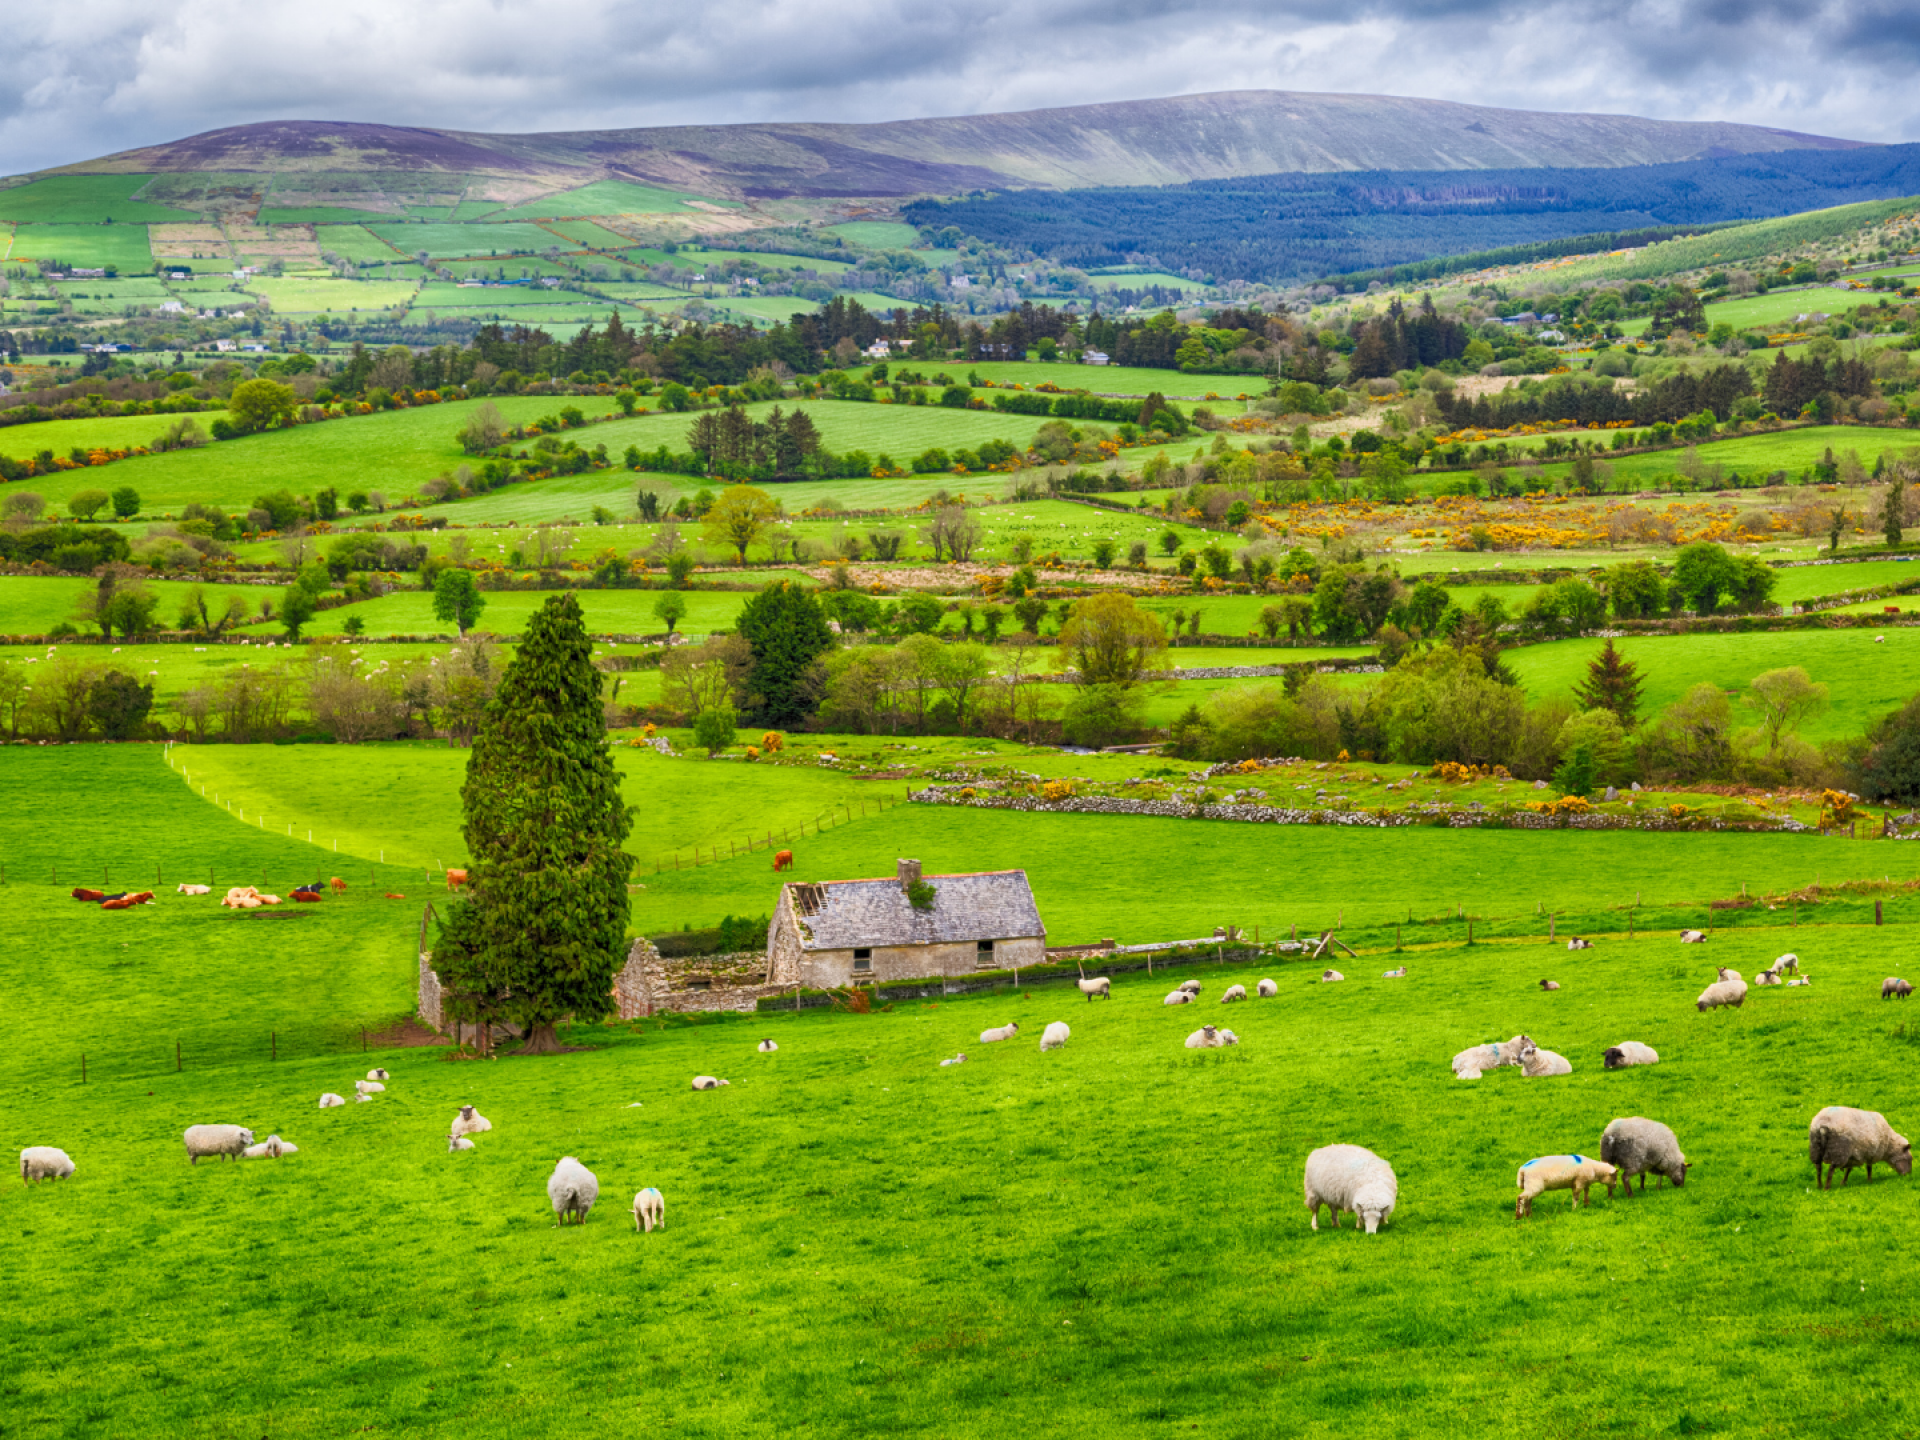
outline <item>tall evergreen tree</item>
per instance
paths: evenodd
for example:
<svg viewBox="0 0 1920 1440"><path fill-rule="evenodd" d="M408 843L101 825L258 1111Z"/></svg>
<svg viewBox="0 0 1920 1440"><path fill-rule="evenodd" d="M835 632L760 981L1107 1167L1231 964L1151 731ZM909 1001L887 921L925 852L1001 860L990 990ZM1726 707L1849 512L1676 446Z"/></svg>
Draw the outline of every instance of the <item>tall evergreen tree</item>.
<svg viewBox="0 0 1920 1440"><path fill-rule="evenodd" d="M1620 654L1609 637L1601 652L1589 663L1587 679L1575 688L1575 697L1585 709L1605 709L1611 711L1625 728L1630 729L1634 725L1644 681L1635 663Z"/></svg>
<svg viewBox="0 0 1920 1440"><path fill-rule="evenodd" d="M749 705L757 721L785 727L804 719L815 707L814 682L811 673L815 660L834 645L825 615L812 590L782 581L768 585L744 605L735 629L751 647L752 661L746 684Z"/></svg>
<svg viewBox="0 0 1920 1440"><path fill-rule="evenodd" d="M475 737L462 794L465 835L470 855L468 899L453 906L435 967L452 988L481 997L481 1009L519 1021L528 1031L522 1054L557 1052L557 1021L566 1015L593 1022L608 1012L612 982L622 963L629 908L626 884L632 860L620 847L632 827L604 731L600 672L594 668L578 602L571 594L551 597L534 616Z"/></svg>

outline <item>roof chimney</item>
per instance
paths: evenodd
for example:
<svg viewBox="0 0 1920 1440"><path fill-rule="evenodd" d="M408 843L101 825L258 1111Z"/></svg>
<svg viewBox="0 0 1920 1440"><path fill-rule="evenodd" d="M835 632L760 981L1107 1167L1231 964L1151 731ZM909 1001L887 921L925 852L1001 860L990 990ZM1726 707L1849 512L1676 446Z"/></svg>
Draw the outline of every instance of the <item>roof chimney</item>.
<svg viewBox="0 0 1920 1440"><path fill-rule="evenodd" d="M912 885L921 881L922 877L921 862L916 859L900 858L897 862L897 879L903 890Z"/></svg>

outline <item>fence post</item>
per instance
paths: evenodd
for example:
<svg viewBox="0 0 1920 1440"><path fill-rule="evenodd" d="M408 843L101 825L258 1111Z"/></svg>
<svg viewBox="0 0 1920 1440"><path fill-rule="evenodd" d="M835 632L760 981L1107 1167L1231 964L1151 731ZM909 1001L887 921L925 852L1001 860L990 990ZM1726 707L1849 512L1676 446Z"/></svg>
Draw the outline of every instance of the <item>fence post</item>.
<svg viewBox="0 0 1920 1440"><path fill-rule="evenodd" d="M176 1072L179 1072L182 1068L181 1043L176 1039Z"/></svg>
<svg viewBox="0 0 1920 1440"><path fill-rule="evenodd" d="M277 1061L277 1032L270 1032L270 1060Z"/></svg>
<svg viewBox="0 0 1920 1440"><path fill-rule="evenodd" d="M1470 946L1474 945L1473 930L1473 922L1470 917L1467 922L1467 939L1466 943Z"/></svg>
<svg viewBox="0 0 1920 1440"><path fill-rule="evenodd" d="M87 1083L87 1058L84 1052L81 1057L82 1067L82 1084Z"/></svg>
<svg viewBox="0 0 1920 1440"><path fill-rule="evenodd" d="M1875 925L1879 926L1883 924L1882 903L1881 899L1876 899L1875 904Z"/></svg>

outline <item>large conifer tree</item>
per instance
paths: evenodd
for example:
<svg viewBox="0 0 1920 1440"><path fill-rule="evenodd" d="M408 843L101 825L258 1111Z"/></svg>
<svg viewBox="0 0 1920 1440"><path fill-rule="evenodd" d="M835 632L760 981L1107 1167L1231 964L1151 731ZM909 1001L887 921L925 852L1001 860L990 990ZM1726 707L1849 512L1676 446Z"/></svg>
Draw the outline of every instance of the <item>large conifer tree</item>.
<svg viewBox="0 0 1920 1440"><path fill-rule="evenodd" d="M1631 729L1635 722L1643 681L1634 662L1620 655L1610 637L1601 651L1589 664L1587 679L1575 688L1575 697L1584 709L1607 709L1615 714L1623 729Z"/></svg>

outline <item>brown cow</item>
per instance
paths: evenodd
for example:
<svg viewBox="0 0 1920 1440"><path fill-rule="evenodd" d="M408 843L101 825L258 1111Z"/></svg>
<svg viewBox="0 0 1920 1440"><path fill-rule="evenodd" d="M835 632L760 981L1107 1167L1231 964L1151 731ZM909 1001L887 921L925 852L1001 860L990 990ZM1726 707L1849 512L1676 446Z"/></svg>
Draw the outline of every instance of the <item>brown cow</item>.
<svg viewBox="0 0 1920 1440"><path fill-rule="evenodd" d="M794 862L793 852L789 850L782 850L776 853L773 864L773 868L775 872L791 869Z"/></svg>
<svg viewBox="0 0 1920 1440"><path fill-rule="evenodd" d="M468 871L464 869L456 869L448 868L445 873L447 887L450 891L466 885L468 879Z"/></svg>
<svg viewBox="0 0 1920 1440"><path fill-rule="evenodd" d="M344 892L348 888L346 882L341 878L336 876L330 879L329 884L332 890L336 893Z"/></svg>

